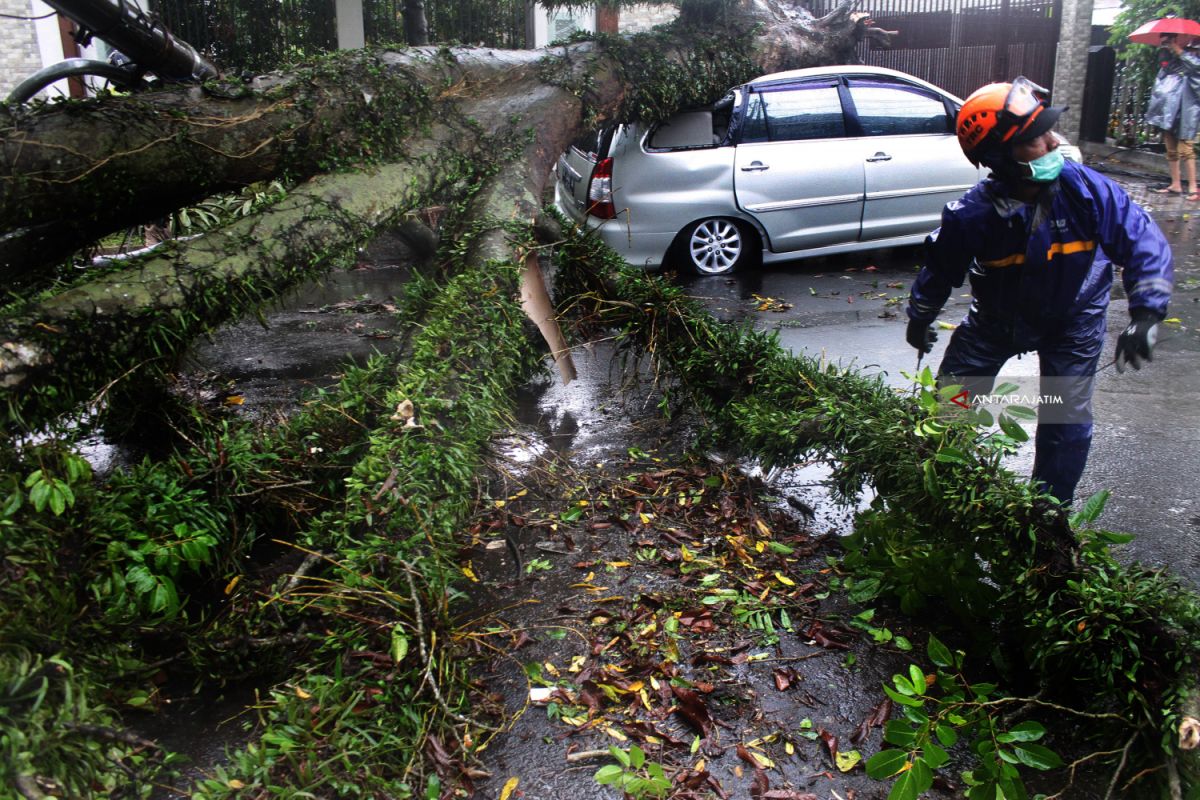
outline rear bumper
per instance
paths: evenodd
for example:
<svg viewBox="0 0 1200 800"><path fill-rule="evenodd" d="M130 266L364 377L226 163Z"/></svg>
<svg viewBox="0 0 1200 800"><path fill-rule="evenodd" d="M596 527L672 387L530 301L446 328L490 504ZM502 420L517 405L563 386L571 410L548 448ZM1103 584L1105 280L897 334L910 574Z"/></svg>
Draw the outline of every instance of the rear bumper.
<svg viewBox="0 0 1200 800"><path fill-rule="evenodd" d="M584 214L577 206L572 198L563 191L561 184L555 183L555 203L560 213L576 225L597 236L631 265L652 268L660 267L674 238L674 233L650 233L634 230L630 223L628 210L620 211L616 219L604 220Z"/></svg>

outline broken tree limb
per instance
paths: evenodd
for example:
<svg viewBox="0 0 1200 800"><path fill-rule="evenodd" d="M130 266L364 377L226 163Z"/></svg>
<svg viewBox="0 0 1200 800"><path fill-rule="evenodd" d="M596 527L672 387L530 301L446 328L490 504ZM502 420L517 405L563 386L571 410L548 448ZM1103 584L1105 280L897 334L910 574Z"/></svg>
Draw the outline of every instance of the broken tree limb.
<svg viewBox="0 0 1200 800"><path fill-rule="evenodd" d="M614 38L537 51L502 51L478 48L414 48L402 51L352 51L286 74L269 75L246 84L219 84L133 96L30 106L0 105L0 277L24 279L106 233L157 218L214 193L287 174L299 179L319 172L390 160L408 148L406 143L460 99L496 99L497 111L514 86L535 73L545 86L563 88L586 101L570 123L577 133L585 123L646 112L664 118L677 104L711 102L733 84L761 72L851 61L859 27L849 16L850 2L819 21L800 8L765 2L732 5L706 29L693 22L625 40ZM733 40L749 42L745 53L729 53Z"/></svg>
<svg viewBox="0 0 1200 800"><path fill-rule="evenodd" d="M131 362L165 368L196 334L264 302L304 277L315 275L346 258L381 225L443 193L458 193L466 176L433 168L431 164L459 157L461 144L448 149L444 140L454 138L454 132L446 128L428 138L423 151L414 147L408 160L364 172L318 176L263 213L239 221L203 237L157 250L138 264L34 304L0 321L0 400L7 408L7 423L35 426L87 399Z"/></svg>

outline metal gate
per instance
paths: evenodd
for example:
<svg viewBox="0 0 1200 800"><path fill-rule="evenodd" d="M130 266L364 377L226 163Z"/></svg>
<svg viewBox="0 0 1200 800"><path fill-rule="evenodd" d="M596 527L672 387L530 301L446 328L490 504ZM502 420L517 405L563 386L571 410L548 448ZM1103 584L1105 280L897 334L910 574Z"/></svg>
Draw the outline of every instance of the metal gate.
<svg viewBox="0 0 1200 800"><path fill-rule="evenodd" d="M291 62L336 49L335 4L330 0L151 0L152 8L172 32L207 55L225 72L260 71L279 68ZM424 0L431 42L453 42L511 48L526 47L526 0ZM402 14L403 0L363 0L364 34L369 45L405 42Z"/></svg>
<svg viewBox="0 0 1200 800"><path fill-rule="evenodd" d="M1051 90L1061 15L1061 0L872 0L868 6L877 27L898 32L887 49L867 40L858 45L857 56L862 63L900 70L929 81L963 98L988 82L1008 80L1021 74ZM828 13L837 5L837 0L810 0L811 12L818 17Z"/></svg>

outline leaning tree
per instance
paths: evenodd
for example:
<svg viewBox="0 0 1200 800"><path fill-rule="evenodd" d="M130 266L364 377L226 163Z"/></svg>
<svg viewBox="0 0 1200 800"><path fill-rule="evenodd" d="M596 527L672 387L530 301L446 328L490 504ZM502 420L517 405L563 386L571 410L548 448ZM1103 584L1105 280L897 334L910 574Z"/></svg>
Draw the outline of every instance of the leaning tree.
<svg viewBox="0 0 1200 800"><path fill-rule="evenodd" d="M268 727L280 732L313 709L350 704L357 724L331 740L313 723L300 747L311 759L281 758L278 739L238 755L227 777L204 786L207 794L235 793L250 774L301 787L316 785L306 770L333 751L357 754L335 777L394 795L420 783L422 755L440 728L477 737L488 727L462 717L464 674L457 658L443 659L448 551L473 495L477 459L492 432L502 424L514 390L540 359L522 315L531 312L561 359L561 335L550 319L537 256L559 232L542 207L553 160L588 126L630 118L663 118L679 107L713 102L730 86L764 72L852 60L855 43L877 32L848 3L822 19L781 3L685 0L673 25L635 37L602 36L530 52L451 47L344 52L280 74L80 101L0 106L0 273L9 292L0 323L3 569L0 715L5 753L0 781L23 796L139 796L164 754L123 728L109 704L145 704L162 667L211 680L300 669L321 687L280 694ZM400 356L356 367L277 429L263 430L155 407L189 343L215 326L261 307L295 283L346 263L380 230L398 228L438 252L421 279L410 281L401 313L409 327ZM211 196L270 180L284 187L267 201L196 238L172 240L134 258L80 262L78 250L112 231L152 221ZM132 410L139 426L162 421L159 457L96 479L72 442L95 421L114 426ZM240 580L252 546L279 537L307 554L285 582ZM355 679L389 668L404 675L364 702ZM382 657L343 662L345 648ZM314 598L312 586L341 586Z"/></svg>
<svg viewBox="0 0 1200 800"><path fill-rule="evenodd" d="M871 483L878 500L859 520L859 584L908 605L933 597L1046 677L1094 698L1093 716L1125 736L1111 786L1163 769L1177 797L1190 777L1180 749L1197 745L1193 668L1200 649L1200 602L1163 576L1114 563L1101 536L1077 541L1064 516L1000 467L1001 438L942 418L933 386L915 404L870 381L786 354L771 339L718 325L670 287L632 271L559 226L542 206L553 160L583 130L602 122L663 118L678 108L713 102L730 86L763 72L849 61L862 36L884 36L847 3L822 20L777 1L682 0L673 24L635 37L602 36L532 52L442 47L340 53L281 74L150 93L0 109L0 272L10 293L0 321L0 534L0 750L0 779L23 796L138 796L165 755L124 728L108 704L148 704L162 669L218 682L250 674L296 676L261 706L265 735L198 786L198 797L229 796L254 783L327 793L337 785L384 797L426 791L425 764L459 786L471 783L468 753L494 723L466 715L468 676L447 629L456 537L473 501L479 456L544 350L532 345L530 315L568 376L571 372L538 266L548 242L568 258L558 279L574 313L619 329L626 346L657 359L718 435L767 460L786 461L803 452L827 455L845 492ZM436 256L405 287L399 313L407 327L399 354L356 367L270 430L207 417L162 391L193 338L261 306L297 282L348 262L381 229L397 229ZM99 236L270 178L284 188L200 237L170 241L135 258L79 263L73 254ZM72 443L95 420L113 427L132 418L139 427L157 426L156 458L96 479ZM273 539L300 553L286 575L246 574L246 555ZM985 796L1021 796L1003 762L1017 751L992 748L997 776ZM928 754L915 747L895 763L907 785L929 772Z"/></svg>

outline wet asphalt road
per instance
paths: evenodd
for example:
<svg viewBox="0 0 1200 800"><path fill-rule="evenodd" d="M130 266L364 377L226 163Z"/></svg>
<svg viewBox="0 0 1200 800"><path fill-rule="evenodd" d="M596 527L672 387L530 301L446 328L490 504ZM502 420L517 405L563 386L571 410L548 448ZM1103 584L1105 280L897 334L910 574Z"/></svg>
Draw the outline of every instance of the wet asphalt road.
<svg viewBox="0 0 1200 800"><path fill-rule="evenodd" d="M1200 205L1177 197L1163 198L1148 191L1159 179L1116 170L1108 173L1153 215L1174 248L1176 288L1167 317L1179 321L1161 326L1154 362L1141 370L1120 375L1110 366L1101 370L1094 398L1095 435L1088 465L1076 494L1079 501L1106 487L1113 494L1097 526L1137 534L1134 542L1121 548L1121 557L1168 568L1200 587L1200 255L1196 244L1200 225ZM884 375L890 384L907 388L916 365L916 352L904 342L904 301L922 258L918 247L789 262L729 278L679 278L684 285L722 319L750 319L757 328L777 331L783 345L793 350ZM1118 278L1108 317L1108 330L1102 364L1111 364L1116 337L1128 322L1127 305ZM938 320L956 325L969 306L968 285L952 297ZM1000 371L1003 376L1037 376L1036 354L1012 360ZM1008 461L1011 469L1027 477L1032 463L1032 441ZM923 362L936 370L951 332L943 329L934 352Z"/></svg>

